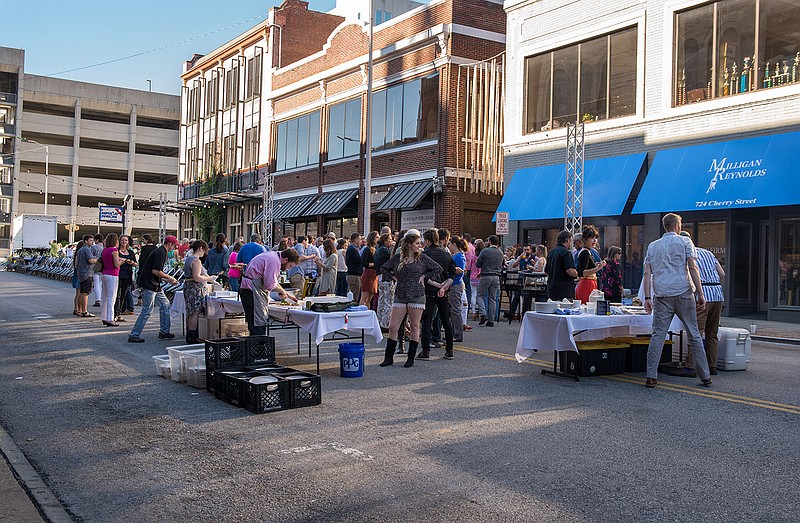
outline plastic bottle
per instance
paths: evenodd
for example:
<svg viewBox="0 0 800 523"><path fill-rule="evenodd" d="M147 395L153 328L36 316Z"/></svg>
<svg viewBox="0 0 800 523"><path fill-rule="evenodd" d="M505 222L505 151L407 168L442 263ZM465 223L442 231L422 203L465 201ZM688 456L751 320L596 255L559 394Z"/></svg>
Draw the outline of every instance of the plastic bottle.
<svg viewBox="0 0 800 523"><path fill-rule="evenodd" d="M347 299L351 301L353 301L354 297L352 291L348 290L347 295Z"/></svg>

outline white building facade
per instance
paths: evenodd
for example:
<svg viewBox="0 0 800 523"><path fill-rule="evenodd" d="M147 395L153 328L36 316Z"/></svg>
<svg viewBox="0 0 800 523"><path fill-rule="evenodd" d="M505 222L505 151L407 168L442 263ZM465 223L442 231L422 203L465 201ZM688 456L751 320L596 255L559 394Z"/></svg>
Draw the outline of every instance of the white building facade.
<svg viewBox="0 0 800 523"><path fill-rule="evenodd" d="M665 212L678 212L698 245L715 252L729 275L723 285L728 315L763 313L771 319L800 320L800 192L786 189L798 175L791 144L800 142L800 4L786 0L659 0L620 2L506 0L504 5L508 18L508 53L505 158L506 195L530 189L525 203L508 197L499 208L511 212L510 242L544 243L552 248L557 231L563 227L564 169L567 142L565 124L584 121L586 166L583 223L599 227L604 250L613 245L622 246L626 287L637 289L641 276L641 260L648 243L661 235L660 218ZM560 198L561 213L547 209L546 202ZM541 181L551 172L549 192Z"/></svg>
<svg viewBox="0 0 800 523"><path fill-rule="evenodd" d="M85 83L24 73L24 51L0 47L0 119L4 119L2 138L4 142L2 173L3 199L4 222L0 227L0 248L9 246L4 242L12 233L5 225L20 214L43 214L46 191L48 202L47 214L58 216L58 240L70 240L85 233L121 232L122 224L99 223L99 205L126 207L124 230L135 235L159 231L159 214L154 205L164 193L167 199L174 200L177 180L180 110L180 97L171 95ZM177 217L167 215L167 230L177 230Z"/></svg>

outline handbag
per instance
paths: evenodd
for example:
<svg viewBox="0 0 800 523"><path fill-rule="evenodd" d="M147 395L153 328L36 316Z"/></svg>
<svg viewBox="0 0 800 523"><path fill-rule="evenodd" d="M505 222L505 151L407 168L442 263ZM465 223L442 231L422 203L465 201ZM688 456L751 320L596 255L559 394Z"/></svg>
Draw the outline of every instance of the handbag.
<svg viewBox="0 0 800 523"><path fill-rule="evenodd" d="M103 271L104 267L102 257L99 257L93 266L93 271L96 273L100 273Z"/></svg>

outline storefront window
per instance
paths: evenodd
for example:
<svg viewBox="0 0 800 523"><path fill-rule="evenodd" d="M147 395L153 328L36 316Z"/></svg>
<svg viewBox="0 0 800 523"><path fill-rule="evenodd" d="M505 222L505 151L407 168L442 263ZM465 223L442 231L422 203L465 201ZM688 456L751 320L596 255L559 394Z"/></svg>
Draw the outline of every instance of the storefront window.
<svg viewBox="0 0 800 523"><path fill-rule="evenodd" d="M752 247L753 233L752 224L748 223L737 223L734 228L732 237L733 267L732 284L734 301L738 303L750 304L752 300L751 294L753 277L753 266Z"/></svg>
<svg viewBox="0 0 800 523"><path fill-rule="evenodd" d="M778 305L789 306L800 306L800 220L794 219L790 220L781 220L779 227L779 250Z"/></svg>
<svg viewBox="0 0 800 523"><path fill-rule="evenodd" d="M568 123L582 120L588 122L635 114L636 108L637 48L637 28L633 27L553 51L526 58L525 115L525 133L539 132L564 126Z"/></svg>
<svg viewBox="0 0 800 523"><path fill-rule="evenodd" d="M676 14L676 58L674 105L682 105L708 99L782 86L800 81L800 12L795 1L787 0L725 0L708 4Z"/></svg>
<svg viewBox="0 0 800 523"><path fill-rule="evenodd" d="M697 227L696 245L705 249L713 253L721 265L725 266L727 253L726 242L726 222L700 222Z"/></svg>

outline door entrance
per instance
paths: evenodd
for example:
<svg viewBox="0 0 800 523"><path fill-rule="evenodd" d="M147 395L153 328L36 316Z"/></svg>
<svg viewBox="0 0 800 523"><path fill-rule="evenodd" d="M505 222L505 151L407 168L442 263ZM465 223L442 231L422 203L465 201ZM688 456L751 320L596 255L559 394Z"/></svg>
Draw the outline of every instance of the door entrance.
<svg viewBox="0 0 800 523"><path fill-rule="evenodd" d="M768 220L761 220L760 224L759 239L759 248L758 271L759 276L758 289L758 308L759 312L767 312L769 309L769 240L770 228Z"/></svg>

